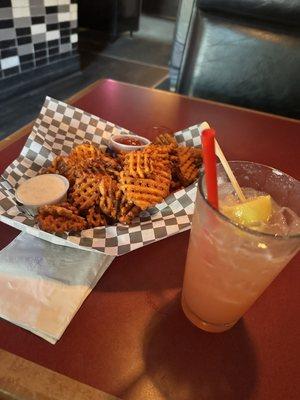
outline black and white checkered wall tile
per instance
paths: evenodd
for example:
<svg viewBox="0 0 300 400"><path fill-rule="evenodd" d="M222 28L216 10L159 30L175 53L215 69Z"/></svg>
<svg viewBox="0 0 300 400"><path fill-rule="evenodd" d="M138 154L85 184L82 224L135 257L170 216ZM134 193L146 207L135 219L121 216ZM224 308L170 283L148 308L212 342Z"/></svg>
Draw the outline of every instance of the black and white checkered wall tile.
<svg viewBox="0 0 300 400"><path fill-rule="evenodd" d="M0 0L0 80L10 76L39 67L72 55L74 51L76 51L78 39L77 30L77 7L76 0Z"/></svg>

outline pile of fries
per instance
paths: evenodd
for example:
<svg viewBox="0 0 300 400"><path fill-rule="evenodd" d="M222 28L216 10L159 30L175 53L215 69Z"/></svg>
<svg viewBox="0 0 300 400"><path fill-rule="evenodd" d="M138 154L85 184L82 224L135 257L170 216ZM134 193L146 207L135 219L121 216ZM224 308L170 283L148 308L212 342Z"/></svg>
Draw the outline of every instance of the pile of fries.
<svg viewBox="0 0 300 400"><path fill-rule="evenodd" d="M119 222L123 224L129 224L140 212L161 202L172 192L193 183L198 176L199 168L202 162L201 150L193 147L178 147L177 143L171 134L161 134L156 139L154 143L141 150L128 153L112 154L106 153L90 143L86 143L76 146L68 156L59 156L54 159L50 167L41 173L56 173L65 176L70 182L67 202L57 205L47 205L39 208L37 219L38 224L41 229L50 232L80 231L86 229L109 225Z"/></svg>

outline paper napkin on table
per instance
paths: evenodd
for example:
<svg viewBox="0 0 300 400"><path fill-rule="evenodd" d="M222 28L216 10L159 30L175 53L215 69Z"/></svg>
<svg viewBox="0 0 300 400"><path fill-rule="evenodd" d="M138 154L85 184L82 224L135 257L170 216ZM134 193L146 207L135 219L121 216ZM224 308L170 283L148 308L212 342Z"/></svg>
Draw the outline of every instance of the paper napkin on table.
<svg viewBox="0 0 300 400"><path fill-rule="evenodd" d="M21 233L18 237L0 252L0 317L26 329L43 338L53 344L59 339L82 304L93 288L115 258L96 251L87 251L53 244L25 233Z"/></svg>

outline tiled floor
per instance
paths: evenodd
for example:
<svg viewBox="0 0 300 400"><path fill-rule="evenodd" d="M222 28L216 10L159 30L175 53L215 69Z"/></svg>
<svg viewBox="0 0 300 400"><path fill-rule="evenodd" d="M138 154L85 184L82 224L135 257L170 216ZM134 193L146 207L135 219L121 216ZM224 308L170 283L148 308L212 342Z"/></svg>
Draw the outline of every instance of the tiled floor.
<svg viewBox="0 0 300 400"><path fill-rule="evenodd" d="M0 139L15 131L35 118L39 111L46 95L64 100L99 78L109 78L150 87L155 86L166 79L168 74L168 63L172 45L174 22L161 19L142 16L141 19L139 32L135 32L132 39L128 33L123 35L113 43L108 43L102 33L84 30L80 31L79 48L81 59L81 71L65 78L59 80L20 96L16 99L12 99L0 104Z"/></svg>

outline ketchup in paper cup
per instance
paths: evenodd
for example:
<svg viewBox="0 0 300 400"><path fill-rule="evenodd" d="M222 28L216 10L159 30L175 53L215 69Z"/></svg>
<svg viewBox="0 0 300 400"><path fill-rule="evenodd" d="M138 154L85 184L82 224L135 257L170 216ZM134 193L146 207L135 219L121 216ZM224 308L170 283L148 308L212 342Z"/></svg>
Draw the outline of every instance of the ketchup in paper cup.
<svg viewBox="0 0 300 400"><path fill-rule="evenodd" d="M144 148L152 142L146 138L141 136L135 135L124 135L119 134L117 135L113 135L111 138L109 147L113 150L117 152L129 152L143 149Z"/></svg>

